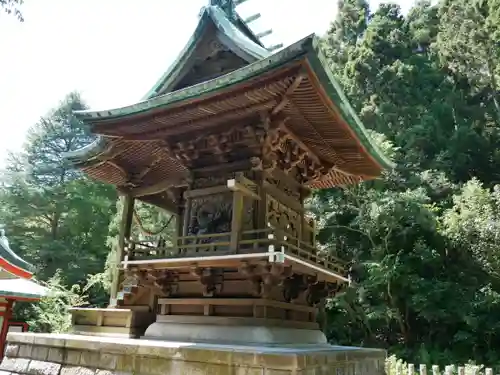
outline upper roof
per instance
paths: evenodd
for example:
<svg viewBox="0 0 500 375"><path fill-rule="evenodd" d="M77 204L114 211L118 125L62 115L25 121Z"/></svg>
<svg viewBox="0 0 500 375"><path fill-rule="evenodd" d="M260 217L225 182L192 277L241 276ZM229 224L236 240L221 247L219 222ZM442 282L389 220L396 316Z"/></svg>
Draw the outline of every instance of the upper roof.
<svg viewBox="0 0 500 375"><path fill-rule="evenodd" d="M289 120L288 127L299 137L307 147L321 159L335 166L328 176L309 184L310 188L325 188L353 183L378 177L383 169L392 168L392 164L372 141L336 81L320 48L320 39L312 35L276 53L222 76L168 93L150 98L129 106L99 111L88 110L75 112L76 116L91 126L93 132L102 136L91 145L81 150L67 154L68 158L82 168L91 177L119 186L127 184L127 165L133 165L136 170L149 169L146 184L169 177L173 183L180 180L188 171L175 157L166 155L157 163L151 159L165 152L165 145L162 140L169 134L235 122L250 113L275 111L279 103L280 110Z"/></svg>
<svg viewBox="0 0 500 375"><path fill-rule="evenodd" d="M202 8L198 25L185 47L167 70L142 99L145 100L172 91L198 60L205 58L216 49L221 47L229 50L243 60L239 67L266 57L270 55L270 53L235 11L231 9L232 1L226 1L227 5L222 6L216 5L219 1L210 1L213 4ZM212 51L206 51L207 45L211 47Z"/></svg>
<svg viewBox="0 0 500 375"><path fill-rule="evenodd" d="M11 250L7 237L6 238L4 229L0 229L0 267L4 269L10 273L19 277L28 279L32 277L33 273L31 273L32 265L27 262L20 257Z"/></svg>

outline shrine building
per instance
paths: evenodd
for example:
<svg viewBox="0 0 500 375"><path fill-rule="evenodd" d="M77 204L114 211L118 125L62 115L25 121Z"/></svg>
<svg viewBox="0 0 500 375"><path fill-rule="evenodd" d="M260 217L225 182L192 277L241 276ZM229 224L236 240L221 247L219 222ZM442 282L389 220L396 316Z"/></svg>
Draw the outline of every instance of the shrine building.
<svg viewBox="0 0 500 375"><path fill-rule="evenodd" d="M174 62L139 103L119 108L74 112L97 137L95 142L68 155L68 160L92 179L115 186L123 201L122 220L110 304L108 309L73 309L74 332L86 335L124 336L187 342L274 345L307 344L326 344L326 338L319 328L318 315L326 300L350 282L346 262L315 242L316 225L303 204L315 189L330 189L376 179L392 165L369 136L334 77L322 52L320 38L310 35L285 48L275 51L268 49L236 12L234 1L212 1L201 11L195 32ZM136 201L145 202L163 209L174 217L175 228L172 235L149 238L131 235Z"/></svg>

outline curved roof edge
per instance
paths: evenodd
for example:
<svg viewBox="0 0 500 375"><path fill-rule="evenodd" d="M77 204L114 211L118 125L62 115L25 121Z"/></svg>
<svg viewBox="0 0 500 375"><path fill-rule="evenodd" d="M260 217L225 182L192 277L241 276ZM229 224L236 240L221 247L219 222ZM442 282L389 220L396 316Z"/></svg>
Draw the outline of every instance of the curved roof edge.
<svg viewBox="0 0 500 375"><path fill-rule="evenodd" d="M322 51L320 39L316 37L312 39L312 48L314 52L308 56L309 63L322 83L322 85L333 104L339 108L342 116L368 153L383 169L392 169L396 166L380 149L369 135L367 130L354 110L329 66L326 56Z"/></svg>
<svg viewBox="0 0 500 375"><path fill-rule="evenodd" d="M16 299L38 300L48 295L49 289L31 280L21 279L2 279L0 282L0 297Z"/></svg>
<svg viewBox="0 0 500 375"><path fill-rule="evenodd" d="M148 110L165 106L202 95L213 94L227 87L259 75L273 68L302 57L306 58L320 82L332 104L338 108L341 116L367 152L382 169L392 169L396 165L388 159L370 137L366 129L350 104L333 74L320 47L320 39L313 34L263 59L220 77L190 87L151 98L135 104L119 108L100 111L87 110L74 112L77 117L84 121L91 122L98 122L102 120L108 120L141 113ZM90 150L91 146L89 144L89 154L98 153L97 149ZM76 152L81 153L83 149Z"/></svg>
<svg viewBox="0 0 500 375"><path fill-rule="evenodd" d="M260 44L251 39L230 20L227 17L226 13L218 6L205 6L202 10L198 24L194 32L184 48L167 70L141 100L146 100L152 98L162 91L169 88L173 84L188 60L194 52L199 41L203 36L209 21L212 21L219 31L229 38L237 48L241 50L244 54L253 58L253 61L247 61L250 63L270 55L270 52ZM246 31L251 32L238 15L238 20L241 25L245 25Z"/></svg>
<svg viewBox="0 0 500 375"><path fill-rule="evenodd" d="M62 158L73 164L77 164L85 162L102 152L105 148L107 142L104 138L99 135L93 142L79 149L72 151L66 152L62 154Z"/></svg>
<svg viewBox="0 0 500 375"><path fill-rule="evenodd" d="M32 274L33 266L20 257L12 251L4 235L0 235L0 267L4 268L8 272L20 277L27 278L31 278Z"/></svg>

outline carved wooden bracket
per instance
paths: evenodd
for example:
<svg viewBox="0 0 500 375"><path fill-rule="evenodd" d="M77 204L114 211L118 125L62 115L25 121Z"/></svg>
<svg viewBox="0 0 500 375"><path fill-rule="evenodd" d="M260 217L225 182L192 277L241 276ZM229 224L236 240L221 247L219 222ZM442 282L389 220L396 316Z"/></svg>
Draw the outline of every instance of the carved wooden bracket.
<svg viewBox="0 0 500 375"><path fill-rule="evenodd" d="M333 297L341 290L343 286L342 284L322 282L317 282L317 279L314 277L309 277L308 282L307 294L306 299L307 303L311 306L319 306L323 304L328 297Z"/></svg>
<svg viewBox="0 0 500 375"><path fill-rule="evenodd" d="M268 298L273 288L281 284L284 280L292 275L292 271L291 267L286 267L281 264L270 264L265 266L259 265L252 265L245 262L241 265L239 270L243 276L245 276L251 282L253 287L252 291L254 295L263 298Z"/></svg>
<svg viewBox="0 0 500 375"><path fill-rule="evenodd" d="M148 277L152 282L152 286L161 292L164 297L168 297L178 292L178 284L179 278L177 274L171 271L167 270L153 270L148 272Z"/></svg>
<svg viewBox="0 0 500 375"><path fill-rule="evenodd" d="M223 274L217 270L210 267L202 268L194 265L191 269L191 274L196 277L197 277L203 288L203 297L214 297L216 294L221 292L223 284Z"/></svg>
<svg viewBox="0 0 500 375"><path fill-rule="evenodd" d="M292 302L300 297L307 289L307 284L304 275L294 274L290 277L286 278L283 282L283 296L286 302Z"/></svg>

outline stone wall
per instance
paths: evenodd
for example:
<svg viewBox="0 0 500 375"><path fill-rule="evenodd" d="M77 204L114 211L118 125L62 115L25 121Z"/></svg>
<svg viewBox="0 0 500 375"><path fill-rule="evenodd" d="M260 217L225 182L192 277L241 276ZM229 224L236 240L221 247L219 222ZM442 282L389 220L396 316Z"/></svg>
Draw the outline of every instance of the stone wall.
<svg viewBox="0 0 500 375"><path fill-rule="evenodd" d="M385 352L380 350L329 346L293 348L252 347L235 347L219 345L185 344L160 341L152 341L128 339L78 336L74 335L54 335L23 333L10 333L4 359L0 367L0 375L193 375L350 375L378 375L383 373L384 369Z"/></svg>

